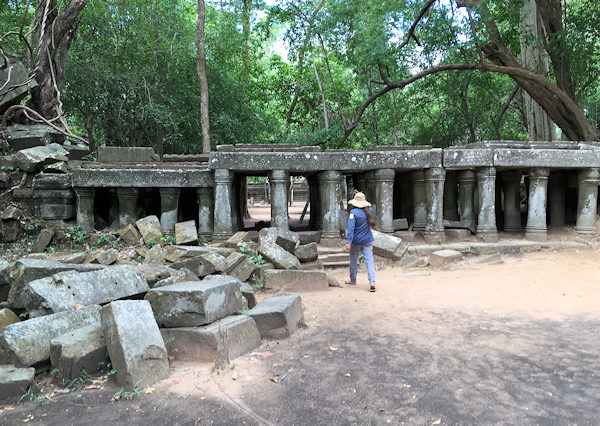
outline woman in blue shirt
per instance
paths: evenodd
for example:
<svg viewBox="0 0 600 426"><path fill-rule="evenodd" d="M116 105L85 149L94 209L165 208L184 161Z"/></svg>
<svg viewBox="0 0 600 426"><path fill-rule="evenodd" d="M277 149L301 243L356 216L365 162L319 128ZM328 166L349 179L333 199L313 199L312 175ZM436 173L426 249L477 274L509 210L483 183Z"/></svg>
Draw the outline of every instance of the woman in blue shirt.
<svg viewBox="0 0 600 426"><path fill-rule="evenodd" d="M346 284L356 285L357 265L359 252L362 252L367 267L367 271L371 292L376 291L375 282L375 271L373 259L373 246L374 238L371 232L371 227L376 230L379 230L375 224L370 209L371 203L367 202L364 193L355 191L354 198L347 203L355 207L350 210L348 218L348 229L345 247L350 253L350 278L346 280Z"/></svg>

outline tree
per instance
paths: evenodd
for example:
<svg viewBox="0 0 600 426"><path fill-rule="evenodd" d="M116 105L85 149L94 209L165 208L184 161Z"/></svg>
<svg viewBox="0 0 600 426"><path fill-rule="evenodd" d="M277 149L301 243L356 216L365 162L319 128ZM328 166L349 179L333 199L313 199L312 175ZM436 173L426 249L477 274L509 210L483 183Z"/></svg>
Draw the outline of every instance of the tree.
<svg viewBox="0 0 600 426"><path fill-rule="evenodd" d="M203 153L207 153L211 151L210 134L209 109L209 100L208 83L206 73L205 35L205 9L204 0L198 0L197 44L198 49L197 64L197 69L200 86L200 102L201 120L202 142L202 147Z"/></svg>

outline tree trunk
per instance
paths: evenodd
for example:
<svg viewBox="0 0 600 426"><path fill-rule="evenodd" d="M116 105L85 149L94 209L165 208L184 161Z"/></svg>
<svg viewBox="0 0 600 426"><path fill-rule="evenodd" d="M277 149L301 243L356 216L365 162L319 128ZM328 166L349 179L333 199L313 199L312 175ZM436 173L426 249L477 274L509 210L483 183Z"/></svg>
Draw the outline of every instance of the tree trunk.
<svg viewBox="0 0 600 426"><path fill-rule="evenodd" d="M206 72L205 42L204 38L205 26L205 7L204 0L198 0L198 12L197 35L198 54L197 61L197 70L199 79L200 91L200 102L202 141L203 153L207 153L211 152L209 113L209 101L208 86Z"/></svg>
<svg viewBox="0 0 600 426"><path fill-rule="evenodd" d="M155 53L157 65L158 85L156 95L157 104L160 106L164 103L163 92L166 91L166 72L164 64L164 60L160 50L159 25L157 0L153 0L153 24L155 48ZM164 147L164 137L165 133L163 124L157 121L156 126L156 143L154 148L156 152L162 159Z"/></svg>
<svg viewBox="0 0 600 426"><path fill-rule="evenodd" d="M521 51L521 63L524 68L541 75L546 75L549 69L546 54L542 47L538 41L542 38L541 29L538 20L537 4L535 0L526 0L521 9L521 35L520 39ZM523 102L529 139L533 141L552 141L556 140L555 125L541 106L525 91L523 94Z"/></svg>
<svg viewBox="0 0 600 426"><path fill-rule="evenodd" d="M242 28L244 39L244 43L242 53L242 58L243 74L248 83L250 79L249 71L250 55L250 37L251 33L250 22L252 3L252 0L243 0L242 23Z"/></svg>
<svg viewBox="0 0 600 426"><path fill-rule="evenodd" d="M328 111L326 101L326 97L323 86L320 79L318 71L316 65L314 55L312 55L312 58L313 68L318 85L322 101L325 130L329 130Z"/></svg>
<svg viewBox="0 0 600 426"><path fill-rule="evenodd" d="M92 154L96 149L94 134L94 119L92 111L88 100L85 102L86 118L86 130L89 143L89 149Z"/></svg>

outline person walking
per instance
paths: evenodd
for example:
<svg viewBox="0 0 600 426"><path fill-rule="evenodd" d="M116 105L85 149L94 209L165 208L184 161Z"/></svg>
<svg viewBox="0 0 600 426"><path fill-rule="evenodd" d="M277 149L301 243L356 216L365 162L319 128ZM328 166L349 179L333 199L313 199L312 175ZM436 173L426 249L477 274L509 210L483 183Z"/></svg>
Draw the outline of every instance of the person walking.
<svg viewBox="0 0 600 426"><path fill-rule="evenodd" d="M348 218L348 229L345 249L349 251L350 257L350 278L345 280L345 284L356 285L357 267L359 253L362 252L367 268L367 273L371 292L376 292L375 281L375 271L373 259L373 246L374 238L371 231L371 227L375 230L379 230L372 216L370 206L372 205L366 199L364 193L355 190L354 198L347 203L355 207L350 210Z"/></svg>

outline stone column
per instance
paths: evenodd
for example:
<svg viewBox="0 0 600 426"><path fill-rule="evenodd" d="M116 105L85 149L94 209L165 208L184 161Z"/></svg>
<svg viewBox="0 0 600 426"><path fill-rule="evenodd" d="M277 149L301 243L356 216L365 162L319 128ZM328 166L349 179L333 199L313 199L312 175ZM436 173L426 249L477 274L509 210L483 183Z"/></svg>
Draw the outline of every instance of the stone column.
<svg viewBox="0 0 600 426"><path fill-rule="evenodd" d="M341 183L341 173L338 171L324 171L319 174L321 179L322 185L321 201L322 203L321 215L322 221L322 231L321 238L324 239L340 238L339 225L339 216L338 195L336 192Z"/></svg>
<svg viewBox="0 0 600 426"><path fill-rule="evenodd" d="M272 170L269 174L269 179L271 190L271 226L283 230L289 230L288 219L288 195L289 173L284 170Z"/></svg>
<svg viewBox="0 0 600 426"><path fill-rule="evenodd" d="M377 214L375 217L376 222L381 231L387 233L393 233L393 213L394 187L395 171L392 169L380 169L375 172L376 193L375 202L377 206Z"/></svg>
<svg viewBox="0 0 600 426"><path fill-rule="evenodd" d="M215 196L214 199L215 204L214 211L214 226L213 239L218 240L225 240L234 234L233 223L233 215L234 213L232 203L232 186L233 174L230 170L222 169L217 169L214 173L214 180L215 184L214 191Z"/></svg>
<svg viewBox="0 0 600 426"><path fill-rule="evenodd" d="M578 174L578 197L577 216L575 229L578 234L589 235L596 235L596 219L597 209L598 187L600 180L600 169L596 168L581 169Z"/></svg>
<svg viewBox="0 0 600 426"><path fill-rule="evenodd" d="M521 171L511 171L503 173L502 180L504 195L504 209L503 213L504 221L504 232L521 232L521 226L520 195L520 189Z"/></svg>
<svg viewBox="0 0 600 426"><path fill-rule="evenodd" d="M431 168L425 170L424 174L427 203L427 217L424 235L425 241L431 244L438 243L445 243L446 240L443 222L443 207L444 195L445 169L441 168Z"/></svg>
<svg viewBox="0 0 600 426"><path fill-rule="evenodd" d="M122 228L126 226L135 222L137 218L136 215L136 209L138 194L138 188L127 188L123 187L121 188L117 188L117 193L119 208L119 227Z"/></svg>
<svg viewBox="0 0 600 426"><path fill-rule="evenodd" d="M495 204L495 191L496 169L493 167L484 167L477 170L477 175L479 208L477 230L477 238L485 242L498 242L498 237L496 225Z"/></svg>
<svg viewBox="0 0 600 426"><path fill-rule="evenodd" d="M317 177L314 175L308 175L307 179L309 190L309 205L310 207L309 224L310 227L317 227L317 219L320 211L320 207L318 205L318 193L317 195L318 188Z"/></svg>
<svg viewBox="0 0 600 426"><path fill-rule="evenodd" d="M566 222L565 212L566 204L566 181L564 172L551 172L549 177L548 186L548 225L553 226L564 226Z"/></svg>
<svg viewBox="0 0 600 426"><path fill-rule="evenodd" d="M198 235L212 235L213 231L213 216L214 212L213 199L213 188L209 187L201 187L196 189L198 205L198 222L199 226L198 231Z"/></svg>
<svg viewBox="0 0 600 426"><path fill-rule="evenodd" d="M354 193L353 195L354 187L354 180L352 175L347 175L346 178L346 199L349 200L353 199Z"/></svg>
<svg viewBox="0 0 600 426"><path fill-rule="evenodd" d="M81 187L76 187L75 189L77 200L77 204L76 223L83 231L90 232L94 230L94 204L95 188Z"/></svg>
<svg viewBox="0 0 600 426"><path fill-rule="evenodd" d="M425 188L425 179L423 170L417 170L410 173L413 184L413 204L414 216L412 230L423 230L425 227L427 219L427 194Z"/></svg>
<svg viewBox="0 0 600 426"><path fill-rule="evenodd" d="M475 221L475 212L473 203L474 199L474 192L476 179L475 174L472 170L458 171L458 183L459 187L458 192L458 212L460 221Z"/></svg>
<svg viewBox="0 0 600 426"><path fill-rule="evenodd" d="M530 240L537 241L547 241L547 236L546 208L547 202L547 187L549 175L549 169L545 168L533 168L529 172L528 216L525 237Z"/></svg>
<svg viewBox="0 0 600 426"><path fill-rule="evenodd" d="M444 219L455 221L459 220L457 208L458 202L458 194L457 187L456 172L450 171L446 173L446 179L444 187L444 214L443 212Z"/></svg>
<svg viewBox="0 0 600 426"><path fill-rule="evenodd" d="M324 201L323 184L323 180L322 173L318 173L316 177L316 208L316 220L315 224L318 229L322 229L323 217L323 205Z"/></svg>
<svg viewBox="0 0 600 426"><path fill-rule="evenodd" d="M175 231L175 225L178 219L178 207L180 188L159 188L159 191L161 199L161 218L160 216L161 229L164 235L174 235Z"/></svg>

